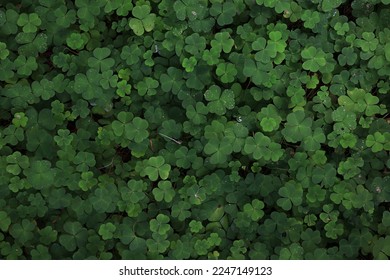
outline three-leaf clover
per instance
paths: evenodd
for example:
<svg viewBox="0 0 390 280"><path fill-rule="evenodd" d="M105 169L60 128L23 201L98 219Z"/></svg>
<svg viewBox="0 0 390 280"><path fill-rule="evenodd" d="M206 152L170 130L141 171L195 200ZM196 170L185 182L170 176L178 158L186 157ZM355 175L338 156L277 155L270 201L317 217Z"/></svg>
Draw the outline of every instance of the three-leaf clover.
<svg viewBox="0 0 390 280"><path fill-rule="evenodd" d="M160 181L157 188L154 188L152 192L156 200L157 201L161 201L163 200L168 203L172 201L175 195L175 192L170 181Z"/></svg>
<svg viewBox="0 0 390 280"><path fill-rule="evenodd" d="M302 65L303 69L308 70L312 72L316 72L322 67L326 65L326 62L325 53L320 49L315 48L317 47L311 46L307 48L306 48L301 51L301 55L304 60L303 64Z"/></svg>
<svg viewBox="0 0 390 280"><path fill-rule="evenodd" d="M306 119L304 111L296 111L289 114L288 113L287 119L287 123L285 124L285 128L281 131L286 140L293 143L304 140L304 139L312 134L312 128L311 130L312 123L312 119L308 117Z"/></svg>
<svg viewBox="0 0 390 280"><path fill-rule="evenodd" d="M152 8L148 5L142 5L140 6L136 6L132 9L132 13L134 17L130 19L129 24L130 27L138 37L144 34L144 32L149 32L153 30L155 24L156 16L154 13L150 13Z"/></svg>
<svg viewBox="0 0 390 280"><path fill-rule="evenodd" d="M208 101L207 107L210 112L213 113L220 115L224 115L226 113L226 109L233 109L235 105L235 102L234 93L232 90L226 89L222 92L220 87L216 85L212 85L204 94L205 99Z"/></svg>
<svg viewBox="0 0 390 280"><path fill-rule="evenodd" d="M229 83L233 82L238 72L237 71L236 67L231 63L219 63L216 69L216 73L220 78L223 83Z"/></svg>
<svg viewBox="0 0 390 280"><path fill-rule="evenodd" d="M231 154L233 150L232 147L230 140L228 138L224 137L221 141L215 138L211 139L204 147L204 151L207 155L211 155L210 158L210 163L215 164L222 164L226 162L227 161L227 157Z"/></svg>
<svg viewBox="0 0 390 280"><path fill-rule="evenodd" d="M142 174L146 175L150 178L149 179L153 181L157 181L159 177L164 180L168 178L170 173L171 167L169 164L165 163L165 159L161 156L155 156L157 157L152 157L147 160L147 163L145 169L144 169Z"/></svg>
<svg viewBox="0 0 390 280"><path fill-rule="evenodd" d="M98 71L103 72L110 69L110 68L114 66L115 62L114 58L109 58L111 51L109 48L97 48L93 50L93 53L94 57L92 57L88 58L88 66L97 70Z"/></svg>
<svg viewBox="0 0 390 280"><path fill-rule="evenodd" d="M25 14L27 13L23 13L21 14L20 14L18 19L17 21L17 25L23 28L23 32L28 33L35 33L38 29L42 22L38 14L37 13Z"/></svg>
<svg viewBox="0 0 390 280"><path fill-rule="evenodd" d="M279 205L282 209L286 211L290 210L293 206L297 206L301 205L303 197L303 188L301 184L294 181L289 181L281 188L280 188L278 192L281 197L277 201L277 205Z"/></svg>
<svg viewBox="0 0 390 280"><path fill-rule="evenodd" d="M373 135L371 134L368 135L365 142L367 146L371 148L372 152L376 153L381 151L384 150L390 150L390 134L389 132L381 133L377 131Z"/></svg>
<svg viewBox="0 0 390 280"><path fill-rule="evenodd" d="M245 139L245 144L243 149L247 154L251 154L254 159L258 160L262 158L268 161L268 160L277 161L281 158L283 154L283 150L281 149L281 145L277 143L271 141L271 139L260 132L258 132L252 137L250 136Z"/></svg>

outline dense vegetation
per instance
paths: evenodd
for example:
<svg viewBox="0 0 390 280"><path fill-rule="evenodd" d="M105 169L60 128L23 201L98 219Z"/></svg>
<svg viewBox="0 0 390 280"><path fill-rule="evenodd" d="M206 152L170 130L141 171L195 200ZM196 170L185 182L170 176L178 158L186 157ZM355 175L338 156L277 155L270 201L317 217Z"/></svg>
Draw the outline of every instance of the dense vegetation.
<svg viewBox="0 0 390 280"><path fill-rule="evenodd" d="M0 259L386 259L390 258L390 193L389 170L390 130L388 113L390 82L390 0L384 0L149 0L134 1L124 0L16 0L0 2Z"/></svg>

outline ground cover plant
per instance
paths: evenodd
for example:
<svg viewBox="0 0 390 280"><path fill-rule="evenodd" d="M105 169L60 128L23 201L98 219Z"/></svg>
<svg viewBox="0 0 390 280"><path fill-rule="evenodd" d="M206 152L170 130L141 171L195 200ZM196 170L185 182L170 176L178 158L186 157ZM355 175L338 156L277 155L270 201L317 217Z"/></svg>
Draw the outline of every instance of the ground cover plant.
<svg viewBox="0 0 390 280"><path fill-rule="evenodd" d="M390 0L384 0L208 0L143 0L139 1L117 0L17 0L0 2L0 259L390 259L390 253L390 132L388 111L390 83Z"/></svg>

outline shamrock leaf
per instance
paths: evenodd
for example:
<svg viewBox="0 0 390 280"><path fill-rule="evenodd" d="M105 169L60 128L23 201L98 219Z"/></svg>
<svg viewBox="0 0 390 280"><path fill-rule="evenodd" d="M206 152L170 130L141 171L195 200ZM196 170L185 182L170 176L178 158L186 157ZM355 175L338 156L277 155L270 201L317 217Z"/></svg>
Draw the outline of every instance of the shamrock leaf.
<svg viewBox="0 0 390 280"><path fill-rule="evenodd" d="M214 17L216 17L218 25L222 26L227 25L233 23L233 18L236 14L237 10L233 2L231 1L223 1L222 3L214 2L211 7L209 13Z"/></svg>
<svg viewBox="0 0 390 280"><path fill-rule="evenodd" d="M13 125L15 125L15 127L26 127L28 121L28 117L23 112L19 112L14 114L14 117L12 121Z"/></svg>
<svg viewBox="0 0 390 280"><path fill-rule="evenodd" d="M214 138L210 140L207 143L204 147L204 151L207 155L211 155L210 159L210 163L215 164L222 164L226 162L227 161L227 157L231 154L233 150L230 142L228 138L224 137L220 142L219 140Z"/></svg>
<svg viewBox="0 0 390 280"><path fill-rule="evenodd" d="M290 142L295 143L304 140L304 139L312 134L311 128L312 124L312 119L310 118L305 118L305 113L302 111L298 111L288 114L287 119L287 123L285 124L285 128L281 131L286 140Z"/></svg>
<svg viewBox="0 0 390 280"><path fill-rule="evenodd" d="M260 125L265 132L271 132L279 128L280 122L281 124L282 119L279 115L276 108L273 104L269 104L267 107L263 107L259 113L257 115L257 119L260 121Z"/></svg>
<svg viewBox="0 0 390 280"><path fill-rule="evenodd" d="M88 58L88 66L97 70L98 71L103 72L110 69L110 68L114 66L115 62L114 58L109 58L111 51L109 48L95 48L93 52L94 57L92 57Z"/></svg>
<svg viewBox="0 0 390 280"><path fill-rule="evenodd" d="M7 213L4 211L0 211L0 230L4 232L6 232L11 224L11 220Z"/></svg>
<svg viewBox="0 0 390 280"><path fill-rule="evenodd" d="M152 8L148 5L139 5L141 6L136 6L132 9L132 13L134 17L130 19L129 24L130 27L138 37L144 34L144 32L149 32L153 30L155 24L156 16L154 13L150 13Z"/></svg>
<svg viewBox="0 0 390 280"><path fill-rule="evenodd" d="M385 149L386 150L390 150L390 133L386 132L383 134L379 132L375 132L372 136L372 134L368 135L365 142L367 146L367 147L371 147L372 152L376 153L381 151Z"/></svg>
<svg viewBox="0 0 390 280"><path fill-rule="evenodd" d="M131 44L130 46L126 45L122 48L121 55L120 54L121 59L125 60L128 65L133 65L138 63L140 59L142 52L142 51L137 44Z"/></svg>
<svg viewBox="0 0 390 280"><path fill-rule="evenodd" d="M222 93L220 87L216 85L212 85L204 94L205 99L208 101L207 107L210 112L215 114L222 115L226 113L226 109L233 109L235 104L234 95L233 91L231 90L225 89Z"/></svg>
<svg viewBox="0 0 390 280"><path fill-rule="evenodd" d="M257 199L255 199L250 203L245 204L243 208L243 212L250 217L252 221L257 221L263 217L264 215L264 211L262 210L264 207L265 206L263 202Z"/></svg>
<svg viewBox="0 0 390 280"><path fill-rule="evenodd" d="M160 77L160 79L161 89L165 92L172 92L176 94L179 92L183 85L184 84L183 75L182 71L174 67L170 67L167 69L167 73L163 73Z"/></svg>
<svg viewBox="0 0 390 280"><path fill-rule="evenodd" d="M186 72L193 72L196 65L197 65L197 61L195 57L191 56L190 58L184 58L182 62L182 66L184 67Z"/></svg>
<svg viewBox="0 0 390 280"><path fill-rule="evenodd" d="M35 33L38 29L42 22L38 14L37 13L25 14L27 13L23 13L21 14L20 14L18 19L17 21L17 25L23 28L23 32L28 33Z"/></svg>
<svg viewBox="0 0 390 280"><path fill-rule="evenodd" d="M281 149L281 145L277 143L271 141L271 139L260 132L258 132L252 137L248 137L245 139L244 152L248 154L251 154L254 159L258 160L262 158L268 161L268 160L277 161L281 158L283 154L283 150Z"/></svg>
<svg viewBox="0 0 390 280"><path fill-rule="evenodd" d="M116 228L116 227L113 223L109 222L108 223L102 224L100 226L98 231L99 235L101 235L103 240L108 240L113 238Z"/></svg>
<svg viewBox="0 0 390 280"><path fill-rule="evenodd" d="M88 69L86 75L81 73L79 73L75 76L74 89L76 93L81 94L83 98L87 100L91 100L98 97L102 95L103 91L101 87L100 88L100 83L99 81L101 76L96 69Z"/></svg>
<svg viewBox="0 0 390 280"><path fill-rule="evenodd" d="M150 180L155 181L157 181L159 177L164 180L168 178L170 173L171 167L169 164L165 163L165 159L161 156L155 156L157 157L152 157L147 160L147 165L143 171L142 175L143 174L148 176Z"/></svg>
<svg viewBox="0 0 390 280"><path fill-rule="evenodd" d="M1 42L0 43L0 60L4 60L8 57L9 53L8 48L7 50L7 45L5 43Z"/></svg>
<svg viewBox="0 0 390 280"><path fill-rule="evenodd" d="M206 105L205 105L201 102L197 102L195 105L195 107L192 105L187 106L186 111L186 116L196 125L204 123L206 123L207 118L206 117L209 111Z"/></svg>
<svg viewBox="0 0 390 280"><path fill-rule="evenodd" d="M243 73L246 77L250 77L255 85L259 86L267 84L265 83L270 80L269 77L268 71L272 69L272 64L270 63L264 63L257 61L256 62L251 59L246 59L244 63L244 66Z"/></svg>
<svg viewBox="0 0 390 280"><path fill-rule="evenodd" d="M52 168L51 169L51 164L49 161L45 160L38 160L30 163L30 167L28 169L24 169L23 173L31 184L33 188L40 190L46 188L47 188L54 184L55 177L56 173L56 169Z"/></svg>
<svg viewBox="0 0 390 280"><path fill-rule="evenodd" d="M214 35L214 38L211 42L212 49L219 53L222 51L226 53L230 53L232 48L234 45L234 41L228 32L224 31L226 32L219 32Z"/></svg>
<svg viewBox="0 0 390 280"><path fill-rule="evenodd" d="M72 49L76 50L80 50L84 48L84 47L88 41L88 37L86 35L78 33L72 32L74 33L69 34L66 40L67 45Z"/></svg>
<svg viewBox="0 0 390 280"><path fill-rule="evenodd" d="M33 239L34 235L33 231L35 230L36 226L37 225L27 219L23 219L20 223L16 223L11 225L9 229L9 232L13 238L18 241L21 245L25 245L26 244L31 240Z"/></svg>
<svg viewBox="0 0 390 280"><path fill-rule="evenodd" d="M158 184L158 188L154 188L152 192L156 200L157 201L161 201L163 200L168 203L172 201L174 196L175 196L175 192L173 188L172 187L172 183L169 181L160 181Z"/></svg>
<svg viewBox="0 0 390 280"><path fill-rule="evenodd" d="M149 136L149 131L148 133L147 129L149 125L147 121L138 117L136 117L132 119L131 123L125 126L125 135L129 140L133 140L137 143L140 143Z"/></svg>
<svg viewBox="0 0 390 280"><path fill-rule="evenodd" d="M20 55L15 59L14 64L15 68L18 69L17 72L20 75L26 76L30 76L32 73L34 71L38 69L38 65L36 61L35 57L30 57L26 58L25 56L21 55Z"/></svg>
<svg viewBox="0 0 390 280"><path fill-rule="evenodd" d="M194 33L185 38L185 44L186 44L184 48L187 52L196 57L200 55L206 47L206 40L202 35L201 37L198 33Z"/></svg>
<svg viewBox="0 0 390 280"><path fill-rule="evenodd" d="M220 77L222 82L225 83L229 83L233 82L238 72L233 63L219 63L216 70L216 74Z"/></svg>
<svg viewBox="0 0 390 280"><path fill-rule="evenodd" d="M297 206L301 205L303 197L303 189L301 184L294 181L289 181L281 188L280 188L278 192L281 197L277 201L277 205L281 207L282 209L286 211L290 210L293 206Z"/></svg>
<svg viewBox="0 0 390 280"><path fill-rule="evenodd" d="M304 60L304 62L302 65L303 69L308 70L312 72L316 72L322 67L326 65L326 61L325 54L321 49L317 49L316 47L312 46L309 47L302 50L301 55Z"/></svg>
<svg viewBox="0 0 390 280"><path fill-rule="evenodd" d="M145 77L144 80L137 83L136 87L140 96L149 95L147 96L152 96L157 94L157 89L159 85L159 83L158 81L154 79L149 77Z"/></svg>
<svg viewBox="0 0 390 280"><path fill-rule="evenodd" d="M27 156L23 155L18 151L6 157L7 164L6 171L16 176L20 174L22 170L27 168L30 166L29 159Z"/></svg>
<svg viewBox="0 0 390 280"><path fill-rule="evenodd" d="M167 216L163 214L158 214L156 218L150 220L149 225L151 231L160 235L165 235L171 228L171 226L169 224L170 218Z"/></svg>

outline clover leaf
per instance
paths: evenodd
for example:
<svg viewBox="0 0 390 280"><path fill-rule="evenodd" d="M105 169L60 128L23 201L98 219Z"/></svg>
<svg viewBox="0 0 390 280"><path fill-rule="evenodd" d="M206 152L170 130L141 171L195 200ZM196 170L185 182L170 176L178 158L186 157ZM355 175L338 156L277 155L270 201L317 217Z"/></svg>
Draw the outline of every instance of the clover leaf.
<svg viewBox="0 0 390 280"><path fill-rule="evenodd" d="M326 65L326 61L325 54L321 49L317 49L316 47L312 46L309 47L302 50L301 55L304 60L304 62L302 65L303 68L312 72L316 72L322 67Z"/></svg>
<svg viewBox="0 0 390 280"><path fill-rule="evenodd" d="M273 104L269 104L267 107L263 107L259 113L257 114L257 118L260 122L260 125L265 132L270 132L276 130L279 126L282 120L282 118L280 117L276 108Z"/></svg>
<svg viewBox="0 0 390 280"><path fill-rule="evenodd" d="M81 94L83 98L87 100L91 100L97 97L98 96L102 95L103 91L101 87L100 86L100 76L97 70L95 69L88 69L86 74L79 73L75 76L74 89L76 93Z"/></svg>
<svg viewBox="0 0 390 280"><path fill-rule="evenodd" d="M226 53L230 53L232 48L234 45L234 41L228 32L219 32L214 35L214 38L211 42L212 49L219 53L222 51Z"/></svg>
<svg viewBox="0 0 390 280"><path fill-rule="evenodd" d="M287 118L287 122L284 129L282 129L282 133L286 140L290 142L295 143L303 140L307 137L311 135L312 131L311 129L312 123L312 119L308 117L306 119L305 117L305 113L302 111L298 111L288 114Z"/></svg>
<svg viewBox="0 0 390 280"><path fill-rule="evenodd" d="M15 59L14 64L15 68L18 69L17 72L20 75L26 76L30 76L32 73L34 71L38 69L38 65L36 61L35 57L30 57L26 58L25 56L21 55L20 55Z"/></svg>
<svg viewBox="0 0 390 280"><path fill-rule="evenodd" d="M11 220L6 211L0 211L0 230L4 232L6 232L11 224Z"/></svg>
<svg viewBox="0 0 390 280"><path fill-rule="evenodd" d="M210 155L210 163L215 164L222 164L226 162L228 157L232 152L233 150L230 142L228 138L223 138L220 142L219 140L214 138L214 139L209 140L204 147L204 150L205 154Z"/></svg>
<svg viewBox="0 0 390 280"><path fill-rule="evenodd" d="M365 142L367 146L371 148L372 152L376 153L381 151L385 149L386 150L390 150L390 146L389 142L390 138L390 133L386 132L384 133L376 132L372 135L373 134L368 135Z"/></svg>
<svg viewBox="0 0 390 280"><path fill-rule="evenodd" d="M154 188L152 192L156 200L157 201L161 201L163 200L168 203L172 201L175 195L175 192L173 188L172 187L172 183L169 181L160 181L158 184L158 188Z"/></svg>
<svg viewBox="0 0 390 280"><path fill-rule="evenodd" d="M28 33L35 33L38 29L42 22L38 14L37 13L25 14L27 13L23 13L21 14L20 14L18 19L17 21L17 25L23 28L23 32Z"/></svg>
<svg viewBox="0 0 390 280"><path fill-rule="evenodd" d="M293 206L298 206L302 203L303 195L303 189L301 184L294 181L289 181L281 188L280 188L278 192L281 197L277 201L277 205L281 207L282 209L286 211L290 210Z"/></svg>
<svg viewBox="0 0 390 280"><path fill-rule="evenodd" d="M204 94L205 99L208 101L207 107L209 111L209 112L214 113L220 115L222 115L226 113L226 109L233 109L235 104L234 94L232 90L230 90L226 89L222 92L220 87L216 85L212 85Z"/></svg>
<svg viewBox="0 0 390 280"><path fill-rule="evenodd" d="M161 87L164 92L170 92L172 91L175 95L179 92L183 85L184 84L183 75L182 71L174 67L169 67L166 73L163 73L160 77L160 81Z"/></svg>
<svg viewBox="0 0 390 280"><path fill-rule="evenodd" d="M219 3L217 2L213 3L209 11L212 16L216 17L218 25L222 26L230 24L233 22L233 18L236 14L237 10L233 2L231 1L224 1L223 3Z"/></svg>
<svg viewBox="0 0 390 280"><path fill-rule="evenodd" d="M110 69L110 68L114 66L115 62L115 60L111 58L109 58L111 51L109 48L95 48L93 52L94 57L90 57L88 60L88 66L97 70L101 72L103 72Z"/></svg>
<svg viewBox="0 0 390 280"><path fill-rule="evenodd" d="M163 214L158 214L155 219L150 220L149 225L152 232L162 235L165 235L171 228L171 226L169 224L170 218L167 216Z"/></svg>
<svg viewBox="0 0 390 280"><path fill-rule="evenodd" d="M262 158L268 161L269 160L276 161L283 156L283 150L281 149L281 145L277 143L271 141L269 137L265 136L262 132L258 132L252 137L246 137L245 144L243 149L247 154L251 154L254 159L258 160Z"/></svg>
<svg viewBox="0 0 390 280"><path fill-rule="evenodd" d="M130 19L129 24L130 27L138 37L144 34L144 32L149 32L153 30L155 24L156 16L154 13L150 13L152 8L148 5L139 5L141 6L136 6L132 9L132 13L134 17Z"/></svg>
<svg viewBox="0 0 390 280"><path fill-rule="evenodd" d="M155 156L157 157L152 157L147 160L147 165L142 173L148 176L150 180L155 181L157 181L159 176L162 180L166 180L168 177L170 173L171 167L169 164L165 163L165 159L161 156Z"/></svg>
<svg viewBox="0 0 390 280"><path fill-rule="evenodd" d="M255 199L250 203L248 203L244 205L243 210L245 214L249 216L252 220L253 221L257 221L263 217L264 215L264 211L262 210L264 207L265 206L263 202L257 199Z"/></svg>
<svg viewBox="0 0 390 280"><path fill-rule="evenodd" d="M140 143L149 136L149 131L148 133L147 129L149 125L147 121L141 118L137 117L136 117L132 120L131 124L127 125L125 129L125 135L129 140L133 140L137 143Z"/></svg>
<svg viewBox="0 0 390 280"><path fill-rule="evenodd" d="M207 118L206 117L209 111L206 105L205 106L202 102L198 102L195 104L195 108L193 105L189 105L186 109L186 115L193 123L197 125L199 124L206 123Z"/></svg>
<svg viewBox="0 0 390 280"><path fill-rule="evenodd" d="M108 223L102 224L100 226L98 231L99 235L101 235L103 240L108 240L113 238L116 227L113 223L109 222Z"/></svg>
<svg viewBox="0 0 390 280"><path fill-rule="evenodd" d="M185 42L186 44L184 48L186 51L192 55L197 56L201 54L199 53L202 53L206 46L206 40L202 35L201 37L198 33L194 33L187 37L186 36Z"/></svg>
<svg viewBox="0 0 390 280"><path fill-rule="evenodd" d="M33 232L36 228L36 224L27 219L23 219L20 223L16 223L11 225L9 229L9 232L13 238L14 238L19 241L21 245L24 245L28 243L34 236L34 232Z"/></svg>
<svg viewBox="0 0 390 280"><path fill-rule="evenodd" d="M131 44L130 46L126 45L122 48L121 55L120 54L121 59L125 60L128 65L131 65L136 64L139 62L142 52L142 51L137 44Z"/></svg>
<svg viewBox="0 0 390 280"><path fill-rule="evenodd" d="M9 53L9 49L8 51L6 43L0 42L0 60L4 60L8 57Z"/></svg>
<svg viewBox="0 0 390 280"><path fill-rule="evenodd" d="M233 63L219 63L216 70L216 74L220 77L222 82L225 83L229 83L233 82L238 72L237 71Z"/></svg>
<svg viewBox="0 0 390 280"><path fill-rule="evenodd" d="M184 67L186 72L193 72L195 67L196 66L198 61L197 61L195 57L191 56L190 58L184 58L182 62L182 66Z"/></svg>
<svg viewBox="0 0 390 280"><path fill-rule="evenodd" d="M52 168L51 169L51 164L49 161L45 160L37 160L30 163L30 167L28 168L23 171L24 174L28 180L32 185L32 187L39 190L50 187L54 182L56 173L56 169Z"/></svg>

